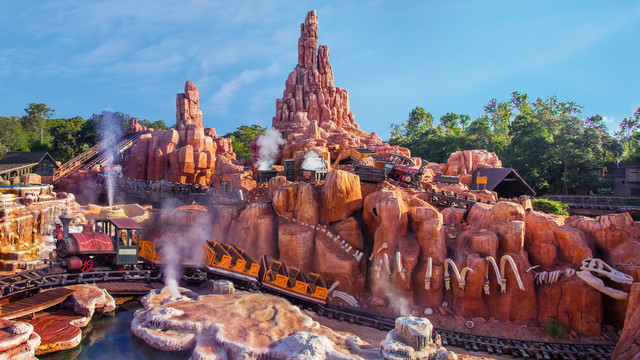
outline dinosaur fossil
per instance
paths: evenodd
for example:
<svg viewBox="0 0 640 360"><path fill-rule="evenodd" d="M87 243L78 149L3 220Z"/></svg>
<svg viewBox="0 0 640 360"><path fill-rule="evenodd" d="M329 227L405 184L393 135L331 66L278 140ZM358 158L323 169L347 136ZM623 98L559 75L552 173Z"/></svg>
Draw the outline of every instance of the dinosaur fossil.
<svg viewBox="0 0 640 360"><path fill-rule="evenodd" d="M452 267L457 280L458 280L458 284L461 290L464 290L464 286L466 285L466 275L470 270L473 274L474 270L468 267L464 267L461 271L458 271L456 265L452 259L447 258L444 263L445 269L444 278L445 286L446 290L450 290L451 288L450 284L451 280L449 273L449 267Z"/></svg>
<svg viewBox="0 0 640 360"><path fill-rule="evenodd" d="M621 300L625 300L628 295L626 292L608 287L604 284L603 280L595 276L605 276L613 281L618 283L630 285L634 282L631 276L614 269L602 260L595 258L588 258L583 260L579 271L575 272L577 276L595 289L615 299Z"/></svg>

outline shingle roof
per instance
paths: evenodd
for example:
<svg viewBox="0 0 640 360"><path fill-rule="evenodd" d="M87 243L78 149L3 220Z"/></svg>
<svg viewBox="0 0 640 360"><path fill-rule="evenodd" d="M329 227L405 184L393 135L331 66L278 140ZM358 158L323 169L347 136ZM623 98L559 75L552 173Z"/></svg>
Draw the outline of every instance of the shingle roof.
<svg viewBox="0 0 640 360"><path fill-rule="evenodd" d="M485 189L493 191L497 186L507 178L514 179L515 181L511 180L512 183L509 185L513 191L516 191L524 195L530 195L535 196L535 192L517 172L512 168L478 168L473 175L472 185L471 190ZM487 185L477 185L476 179L478 176L487 177Z"/></svg>
<svg viewBox="0 0 640 360"><path fill-rule="evenodd" d="M37 164L42 161L45 157L49 157L51 161L55 164L55 160L46 152L9 152L4 155L0 160L0 173L7 172L11 170L29 166L33 166Z"/></svg>
<svg viewBox="0 0 640 360"><path fill-rule="evenodd" d="M50 155L46 152L7 152L4 157L0 159L0 164L22 164L39 163L45 156Z"/></svg>

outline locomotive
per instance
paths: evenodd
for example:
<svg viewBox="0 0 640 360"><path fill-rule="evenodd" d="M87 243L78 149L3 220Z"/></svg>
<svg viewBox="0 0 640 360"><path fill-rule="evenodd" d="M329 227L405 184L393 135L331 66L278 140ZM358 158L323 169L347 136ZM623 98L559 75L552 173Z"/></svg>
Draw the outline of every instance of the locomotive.
<svg viewBox="0 0 640 360"><path fill-rule="evenodd" d="M70 271L90 272L97 266L105 266L122 270L138 267L153 269L164 262L158 248L153 242L143 239L137 234L141 227L135 220L124 218L96 219L94 225L84 225L81 233L69 233L69 226L72 216L60 215L62 229L56 229L56 255L59 261ZM230 244L219 243L214 241L205 241L204 246L204 257L201 264L184 266L185 273L198 272L202 269L210 276L234 280L242 287L249 289L265 290L280 294L295 302L302 302L314 305L325 305L328 293L326 285L318 274L312 272L305 274L296 267L289 267L277 260L265 255L257 262L246 251Z"/></svg>
<svg viewBox="0 0 640 360"><path fill-rule="evenodd" d="M89 272L97 265L115 266L120 270L134 267L138 262L138 233L140 226L136 221L128 218L96 219L94 225L83 225L83 231L79 233L69 233L69 224L72 217L65 214L59 216L62 223L62 229L56 229L56 246L55 253L52 258L58 258L68 270L84 272Z"/></svg>

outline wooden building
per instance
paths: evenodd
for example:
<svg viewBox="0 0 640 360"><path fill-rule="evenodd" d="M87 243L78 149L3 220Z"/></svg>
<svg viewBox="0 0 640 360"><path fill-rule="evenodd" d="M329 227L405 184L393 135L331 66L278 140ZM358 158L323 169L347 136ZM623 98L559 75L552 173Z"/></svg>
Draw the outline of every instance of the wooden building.
<svg viewBox="0 0 640 360"><path fill-rule="evenodd" d="M4 157L0 159L0 179L7 180L16 176L21 176L27 174L35 174L39 175L43 178L43 182L47 182L44 180L50 178L52 179L54 171L58 166L53 158L46 152L7 152Z"/></svg>
<svg viewBox="0 0 640 360"><path fill-rule="evenodd" d="M495 191L500 198L515 198L523 195L534 196L537 194L529 185L513 168L481 168L474 171L471 189L474 190L486 190Z"/></svg>

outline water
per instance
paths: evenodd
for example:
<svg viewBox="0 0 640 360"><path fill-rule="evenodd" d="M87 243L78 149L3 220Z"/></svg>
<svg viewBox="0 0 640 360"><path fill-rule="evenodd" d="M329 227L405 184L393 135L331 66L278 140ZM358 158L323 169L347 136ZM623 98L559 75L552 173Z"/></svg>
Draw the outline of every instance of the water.
<svg viewBox="0 0 640 360"><path fill-rule="evenodd" d="M109 360L122 359L133 360L138 359L177 360L188 359L192 352L163 352L149 346L131 333L130 326L135 310L121 310L112 315L96 315L88 326L82 329L82 337L81 344L75 348L37 357L43 360L66 360L70 359L87 360Z"/></svg>

